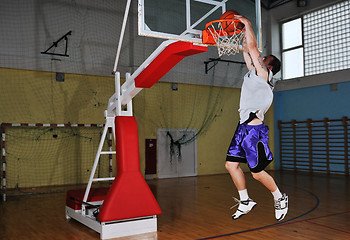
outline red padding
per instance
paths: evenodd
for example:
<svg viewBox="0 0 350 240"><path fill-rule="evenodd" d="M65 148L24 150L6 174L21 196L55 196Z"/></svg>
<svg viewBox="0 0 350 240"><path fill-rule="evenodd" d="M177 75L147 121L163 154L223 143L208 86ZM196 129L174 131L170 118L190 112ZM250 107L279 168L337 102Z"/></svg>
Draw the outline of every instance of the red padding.
<svg viewBox="0 0 350 240"><path fill-rule="evenodd" d="M135 86L139 88L149 88L153 85L171 69L179 62L185 57L188 56L208 51L206 46L199 46L189 42L183 42L179 41L173 43L168 46L147 66L135 79Z"/></svg>
<svg viewBox="0 0 350 240"><path fill-rule="evenodd" d="M98 219L103 222L141 217L161 214L161 210L149 187L145 181L140 171L139 152L139 146L137 124L134 117L122 116L117 116L115 119L117 167L117 175L111 186L98 215Z"/></svg>
<svg viewBox="0 0 350 240"><path fill-rule="evenodd" d="M67 206L75 210L80 210L81 208L82 203L79 201L83 201L84 196L85 192L86 189L80 189L78 190L71 190L67 191L66 198L66 206ZM102 201L104 200L108 192L109 188L93 188L92 190L91 188L88 197L87 202L91 202Z"/></svg>

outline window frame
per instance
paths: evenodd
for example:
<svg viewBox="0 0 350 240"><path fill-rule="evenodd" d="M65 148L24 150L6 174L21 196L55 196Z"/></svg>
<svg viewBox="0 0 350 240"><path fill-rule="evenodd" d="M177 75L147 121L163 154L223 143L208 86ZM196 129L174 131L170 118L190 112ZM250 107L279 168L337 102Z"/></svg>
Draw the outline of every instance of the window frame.
<svg viewBox="0 0 350 240"><path fill-rule="evenodd" d="M281 54L282 62L284 61L283 57L284 53L290 51L294 50L299 49L301 48L303 53L303 61L302 65L303 71L303 75L298 77L304 77L305 75L305 63L304 44L304 33L303 28L304 24L303 20L303 16L296 16L298 17L291 18L280 22L280 38ZM301 20L301 44L293 47L291 47L284 49L283 44L283 24L296 20L299 19ZM284 78L284 69L282 66L281 76L282 80L283 80L294 79L292 78Z"/></svg>
<svg viewBox="0 0 350 240"><path fill-rule="evenodd" d="M330 3L311 10L306 12L299 13L298 15L280 21L280 49L282 61L284 61L283 57L284 53L295 49L302 48L303 54L303 75L298 77L284 78L284 70L282 66L281 73L281 80L287 80L295 78L299 78L328 73L336 71L350 69L350 61L346 64L341 62L331 63L335 66L326 67L326 71L317 72L311 71L310 68L320 68L325 66L313 66L308 63L308 68L306 68L305 39L305 32L304 30L305 24L304 20L305 16L323 10L327 12L326 9L336 5L344 3L348 5L348 9L345 10L350 12L350 0L342 0ZM283 49L283 36L282 29L284 24L297 19L301 19L301 24L302 44L294 47ZM343 59L350 59L350 54L342 56ZM349 29L349 32L345 32L346 34L350 33ZM340 22L345 20L343 18ZM332 11L336 11L334 8Z"/></svg>

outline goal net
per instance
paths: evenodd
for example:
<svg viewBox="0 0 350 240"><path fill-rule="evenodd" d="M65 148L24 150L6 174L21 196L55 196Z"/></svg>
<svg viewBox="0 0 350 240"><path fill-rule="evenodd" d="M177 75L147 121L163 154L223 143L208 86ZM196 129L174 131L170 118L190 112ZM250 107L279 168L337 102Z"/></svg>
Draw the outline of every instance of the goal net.
<svg viewBox="0 0 350 240"><path fill-rule="evenodd" d="M41 124L2 124L3 155L2 159L6 167L3 171L2 177L3 187L3 194L12 195L38 193L45 193L68 190L70 185L85 184L89 181L91 167L94 161L103 130L103 125L65 125L49 124L45 125ZM111 173L112 156L108 155L101 155L95 177L110 177ZM112 138L111 140L112 133L106 135L104 146L105 151L111 150Z"/></svg>

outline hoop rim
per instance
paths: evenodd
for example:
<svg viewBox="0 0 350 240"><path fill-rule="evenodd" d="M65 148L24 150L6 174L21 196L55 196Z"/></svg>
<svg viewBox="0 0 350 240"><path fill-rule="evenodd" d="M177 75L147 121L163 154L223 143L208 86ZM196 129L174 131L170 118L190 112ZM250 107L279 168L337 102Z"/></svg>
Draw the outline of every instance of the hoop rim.
<svg viewBox="0 0 350 240"><path fill-rule="evenodd" d="M209 31L210 26L214 26L212 25L216 23L226 22L230 22L241 23L243 24L240 20L231 18L229 19L221 19L208 22L205 27L205 31ZM214 30L218 32L220 36L222 36L228 33L232 34L236 34L242 32L244 28L244 26L242 29L236 28L236 30L232 32L222 31L214 28Z"/></svg>
<svg viewBox="0 0 350 240"><path fill-rule="evenodd" d="M240 29L236 28L236 30L232 32L223 31L221 27L215 27L215 24L223 22L230 22L243 23L239 20L237 19L233 19L229 18L231 19L224 19L214 20L207 23L205 27L205 30L202 31L202 42L203 44L212 45L217 45L213 35L214 32L219 36L221 37L229 35L234 35L242 33L244 30L244 28Z"/></svg>
<svg viewBox="0 0 350 240"><path fill-rule="evenodd" d="M207 23L205 29L202 33L202 40L203 44L212 45L216 45L217 47L219 56L226 55L234 55L239 52L239 45L245 33L245 29L243 25L243 27L237 27L237 23L241 23L241 21L237 19L221 19L219 20L215 20ZM233 24L233 31L226 31L223 29L222 22L229 22L229 24Z"/></svg>

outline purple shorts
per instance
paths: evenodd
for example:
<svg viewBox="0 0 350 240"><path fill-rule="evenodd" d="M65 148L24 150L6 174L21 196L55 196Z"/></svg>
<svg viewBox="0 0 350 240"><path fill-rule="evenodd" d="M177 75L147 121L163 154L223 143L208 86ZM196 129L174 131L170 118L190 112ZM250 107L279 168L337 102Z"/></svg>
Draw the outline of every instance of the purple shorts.
<svg viewBox="0 0 350 240"><path fill-rule="evenodd" d="M248 163L251 172L257 173L265 169L268 164L272 162L273 156L268 145L268 141L269 139L268 134L269 128L265 124L255 125L248 125L245 123L238 125L235 133L232 139L231 143L227 152L227 156L226 161Z"/></svg>

